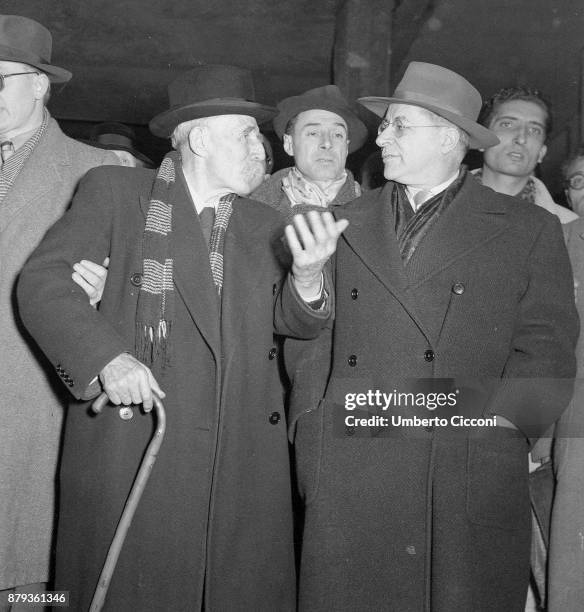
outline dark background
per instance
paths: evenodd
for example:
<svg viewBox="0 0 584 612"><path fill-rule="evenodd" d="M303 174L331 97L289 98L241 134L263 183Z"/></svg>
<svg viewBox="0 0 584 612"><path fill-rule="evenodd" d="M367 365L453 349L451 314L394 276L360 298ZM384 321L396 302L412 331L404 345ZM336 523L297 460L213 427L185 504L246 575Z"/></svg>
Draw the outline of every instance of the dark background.
<svg viewBox="0 0 584 612"><path fill-rule="evenodd" d="M486 98L501 87L527 83L542 90L552 102L555 128L548 142L549 151L540 174L554 193L560 193L559 165L582 141L581 79L584 38L584 1L571 0L257 0L1 0L2 13L29 16L48 26L53 35L53 64L72 70L74 77L65 87L54 86L49 108L70 136L86 138L94 124L105 121L118 121L132 125L138 132L139 148L158 162L170 145L148 134L147 121L167 107L166 87L174 77L198 63L225 63L249 67L253 70L257 100L269 104L312 87L334 82L352 99L360 95L389 95L410 60L426 61L449 67L469 79ZM289 163L268 125L265 131L275 145L276 169ZM371 143L349 159L349 166L357 171L363 158L376 147ZM377 121L365 113L364 117L373 131Z"/></svg>

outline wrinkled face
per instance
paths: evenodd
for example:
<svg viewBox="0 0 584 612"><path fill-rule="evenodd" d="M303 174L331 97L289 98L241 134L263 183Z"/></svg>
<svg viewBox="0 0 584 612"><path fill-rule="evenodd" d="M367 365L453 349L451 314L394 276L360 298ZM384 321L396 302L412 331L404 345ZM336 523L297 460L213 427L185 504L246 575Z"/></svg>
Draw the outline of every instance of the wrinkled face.
<svg viewBox="0 0 584 612"><path fill-rule="evenodd" d="M0 136L10 139L19 134L32 130L39 122L43 107L42 98L48 86L47 76L34 74L35 69L28 65L15 62L0 61L0 73L7 75L14 73L29 72L34 73L30 74L9 77L4 80L4 87L0 92Z"/></svg>
<svg viewBox="0 0 584 612"><path fill-rule="evenodd" d="M544 109L534 102L521 100L510 100L500 104L496 109L488 127L498 136L500 143L485 150L484 155L484 164L494 172L517 177L527 177L532 173L535 167L544 157L547 149L544 143L546 135L545 131L546 115Z"/></svg>
<svg viewBox="0 0 584 612"><path fill-rule="evenodd" d="M385 178L412 186L423 186L433 183L434 168L443 158L441 143L441 129L448 129L444 126L437 126L426 112L419 107L403 104L391 104L388 108L384 120L380 125L376 143L381 149Z"/></svg>
<svg viewBox="0 0 584 612"><path fill-rule="evenodd" d="M226 189L239 195L247 195L259 186L264 179L265 159L265 153L258 126L255 119L249 116L239 115L224 115L207 118L207 149L208 153L207 166L208 180L211 185L218 189Z"/></svg>
<svg viewBox="0 0 584 612"><path fill-rule="evenodd" d="M345 120L337 114L325 110L315 109L299 113L291 134L285 134L283 140L284 148L287 153L294 157L296 167L307 178L314 181L331 181L341 177L345 169L345 165L348 152L348 129Z"/></svg>
<svg viewBox="0 0 584 612"><path fill-rule="evenodd" d="M566 196L573 210L580 216L584 216L584 157L579 157L570 166L567 173L567 180L571 181L573 186L566 187Z"/></svg>

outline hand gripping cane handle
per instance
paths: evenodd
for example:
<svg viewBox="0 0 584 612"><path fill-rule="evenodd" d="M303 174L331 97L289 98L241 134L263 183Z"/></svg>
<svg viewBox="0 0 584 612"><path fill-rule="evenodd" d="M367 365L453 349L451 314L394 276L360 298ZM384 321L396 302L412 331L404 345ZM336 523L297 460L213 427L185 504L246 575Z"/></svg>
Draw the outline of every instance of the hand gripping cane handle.
<svg viewBox="0 0 584 612"><path fill-rule="evenodd" d="M98 612L102 609L112 576L120 554L123 544L139 502L151 472L164 437L166 426L166 416L163 404L159 397L153 391L154 411L156 419L156 429L149 443L128 497L112 541L91 603L90 612ZM94 402L92 408L94 412L100 413L108 402L107 393L102 393Z"/></svg>

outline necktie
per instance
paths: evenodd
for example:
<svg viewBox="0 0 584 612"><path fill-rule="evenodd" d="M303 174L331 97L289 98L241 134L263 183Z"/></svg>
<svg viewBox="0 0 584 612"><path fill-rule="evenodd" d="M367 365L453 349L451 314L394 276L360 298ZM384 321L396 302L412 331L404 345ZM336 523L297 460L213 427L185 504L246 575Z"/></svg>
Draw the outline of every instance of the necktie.
<svg viewBox="0 0 584 612"><path fill-rule="evenodd" d="M0 143L0 154L2 159L2 163L4 163L13 155L15 151L14 146L12 142L7 140Z"/></svg>
<svg viewBox="0 0 584 612"><path fill-rule="evenodd" d="M204 208L199 214L199 218L201 226L202 231L208 246L210 243L211 234L215 218L215 209L209 206Z"/></svg>

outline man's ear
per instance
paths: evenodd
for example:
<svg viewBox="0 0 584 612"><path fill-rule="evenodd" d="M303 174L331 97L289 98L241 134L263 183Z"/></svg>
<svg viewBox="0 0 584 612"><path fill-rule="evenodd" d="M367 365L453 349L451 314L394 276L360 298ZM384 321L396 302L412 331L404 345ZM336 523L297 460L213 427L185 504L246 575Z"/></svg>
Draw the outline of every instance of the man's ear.
<svg viewBox="0 0 584 612"><path fill-rule="evenodd" d="M284 134L283 137L283 147L285 151L289 156L294 157L294 152L293 141L292 137L288 134Z"/></svg>
<svg viewBox="0 0 584 612"><path fill-rule="evenodd" d="M190 131L188 137L189 147L194 154L203 157L207 155L208 144L207 131L203 126L194 126Z"/></svg>
<svg viewBox="0 0 584 612"><path fill-rule="evenodd" d="M538 164L542 162L547 152L547 147L544 143L542 146L538 155L537 162Z"/></svg>
<svg viewBox="0 0 584 612"><path fill-rule="evenodd" d="M35 80L33 85L34 95L36 100L42 100L49 89L50 85L49 79L47 75L43 73L40 73L35 76Z"/></svg>
<svg viewBox="0 0 584 612"><path fill-rule="evenodd" d="M460 134L456 128L452 127L445 126L445 129L443 130L441 143L443 152L448 153L455 149L458 144L460 138Z"/></svg>

